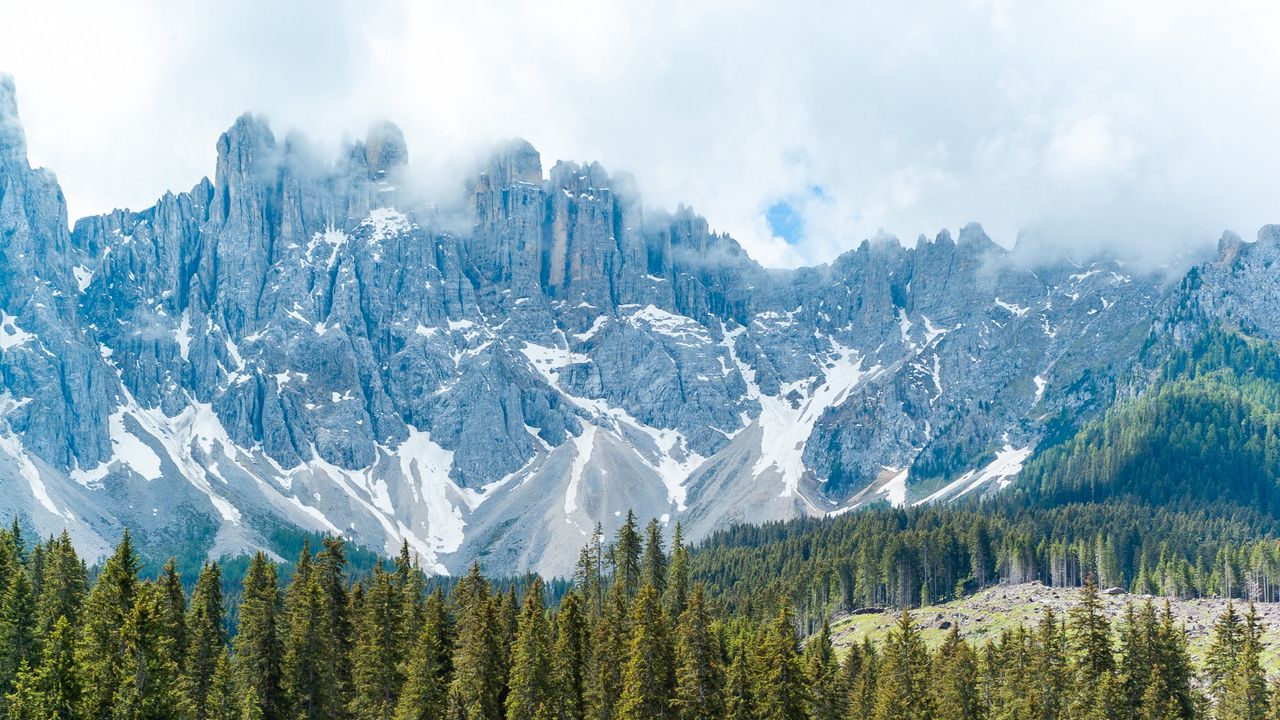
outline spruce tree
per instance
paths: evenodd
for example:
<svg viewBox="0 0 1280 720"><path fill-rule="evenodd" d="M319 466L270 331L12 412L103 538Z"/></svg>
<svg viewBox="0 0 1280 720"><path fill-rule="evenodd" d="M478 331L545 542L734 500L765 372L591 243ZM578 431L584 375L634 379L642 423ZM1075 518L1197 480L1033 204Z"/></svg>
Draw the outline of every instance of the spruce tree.
<svg viewBox="0 0 1280 720"><path fill-rule="evenodd" d="M185 663L185 654L188 640L185 620L186 608L186 596L174 558L170 557L164 567L159 583L163 611L162 624L164 631L171 641L175 656L174 658L180 673Z"/></svg>
<svg viewBox="0 0 1280 720"><path fill-rule="evenodd" d="M225 633L223 625L223 605L220 568L215 561L204 564L193 590L185 622L188 639L179 687L184 715L188 720L211 720L215 717L210 703L214 674L225 653Z"/></svg>
<svg viewBox="0 0 1280 720"><path fill-rule="evenodd" d="M879 674L880 657L869 637L864 637L862 644L851 647L844 665L844 671L849 689L849 697L850 715L859 718L870 718L874 711Z"/></svg>
<svg viewBox="0 0 1280 720"><path fill-rule="evenodd" d="M1237 657L1243 643L1243 630L1239 616L1231 600L1228 600L1225 610L1215 623L1213 630L1211 646L1206 656L1205 672L1210 699L1216 704L1221 702L1228 681L1234 673L1237 663Z"/></svg>
<svg viewBox="0 0 1280 720"><path fill-rule="evenodd" d="M831 633L828 621L824 619L818 635L811 637L805 645L804 651L807 680L810 689L809 706L809 714L812 720L842 720L848 712L848 689L843 671L835 658L831 640Z"/></svg>
<svg viewBox="0 0 1280 720"><path fill-rule="evenodd" d="M1064 716L1071 698L1065 633L1052 608L1046 605L1036 634L1034 654L1030 670L1034 681L1035 706L1038 717L1050 719Z"/></svg>
<svg viewBox="0 0 1280 720"><path fill-rule="evenodd" d="M511 649L515 638L519 617L519 605L514 584L509 584L506 592L494 595L493 599L495 618L495 636L498 648L499 668L499 693L498 706L501 713L505 714L505 707L509 677L511 670Z"/></svg>
<svg viewBox="0 0 1280 720"><path fill-rule="evenodd" d="M111 701L113 715L117 718L160 720L179 717L178 695L174 691L178 678L178 669L174 658L176 653L167 623L170 614L163 587L148 582L140 586L136 601L126 621L122 634L122 647L121 682Z"/></svg>
<svg viewBox="0 0 1280 720"><path fill-rule="evenodd" d="M323 598L321 615L318 619L316 629L319 636L318 642L323 651L316 659L320 668L328 670L322 675L322 681L329 689L330 700L316 708L317 716L333 720L347 720L348 712L345 701L352 696L350 661L354 632L353 622L350 612L350 598L346 573L347 565L344 540L339 537L323 539L324 549L315 557L314 574Z"/></svg>
<svg viewBox="0 0 1280 720"><path fill-rule="evenodd" d="M679 618L676 634L676 680L675 703L676 715L682 720L720 720L725 715L725 678L720 655L721 651L712 627L712 619L707 606L703 587L699 584L694 587L686 608Z"/></svg>
<svg viewBox="0 0 1280 720"><path fill-rule="evenodd" d="M287 628L282 665L282 681L283 691L290 709L290 716L298 720L322 720L333 710L344 704L346 699L337 697L334 685L334 669L327 660L331 651L327 644L324 621L327 614L326 597L312 563L309 542L305 541L294 570L294 575L286 589L283 615Z"/></svg>
<svg viewBox="0 0 1280 720"><path fill-rule="evenodd" d="M677 522L673 533L671 555L667 575L665 594L665 605L669 617L678 618L684 611L689 595L691 580L691 571L689 561L688 547L684 544L681 524Z"/></svg>
<svg viewBox="0 0 1280 720"><path fill-rule="evenodd" d="M473 564L470 573L455 587L454 598L458 610L457 635L451 696L456 697L457 710L470 720L497 720L504 717L501 694L503 690L502 663L496 607L487 582L480 574L478 564Z"/></svg>
<svg viewBox="0 0 1280 720"><path fill-rule="evenodd" d="M1157 648L1154 654L1158 665L1152 670L1153 684L1159 683L1161 687L1156 694L1169 696L1174 700L1179 717L1190 718L1197 717L1202 701L1198 689L1187 645L1187 634L1185 628L1175 625L1170 604L1166 599L1156 634Z"/></svg>
<svg viewBox="0 0 1280 720"><path fill-rule="evenodd" d="M132 614L138 590L138 561L128 530L104 565L84 603L76 656L76 661L82 673L82 717L86 720L109 720L114 717L113 702L115 693L123 681L123 633L126 621Z"/></svg>
<svg viewBox="0 0 1280 720"><path fill-rule="evenodd" d="M614 570L614 582L621 585L624 593L629 599L639 591L641 580L640 555L641 551L641 539L637 529L636 519L633 512L629 510L624 524L619 528L612 551L612 559Z"/></svg>
<svg viewBox="0 0 1280 720"><path fill-rule="evenodd" d="M1103 679L1111 677L1115 667L1111 636L1110 625L1104 613L1097 585L1091 575L1082 587L1078 601L1068 612L1068 634L1072 671L1075 690L1074 696L1080 706L1076 712L1084 712L1084 706L1094 706L1099 686Z"/></svg>
<svg viewBox="0 0 1280 720"><path fill-rule="evenodd" d="M1249 603L1233 668L1224 685L1221 698L1216 709L1217 716L1223 720L1265 720L1270 703L1266 678L1260 664L1262 645L1261 638L1262 632L1253 603Z"/></svg>
<svg viewBox="0 0 1280 720"><path fill-rule="evenodd" d="M795 621L789 606L784 605L764 635L759 648L759 670L761 674L757 683L756 710L760 720L801 720L806 717L809 699L803 666L800 659Z"/></svg>
<svg viewBox="0 0 1280 720"><path fill-rule="evenodd" d="M929 660L928 652L909 613L904 611L896 628L888 636L885 642L873 718L877 720L928 720L933 717L932 699L930 695Z"/></svg>
<svg viewBox="0 0 1280 720"><path fill-rule="evenodd" d="M401 663L403 656L401 634L404 628L402 613L403 588L392 574L385 572L379 560L372 576L357 623L357 638L352 655L352 674L355 692L351 708L352 715L363 720L389 720L394 715L403 678Z"/></svg>
<svg viewBox="0 0 1280 720"><path fill-rule="evenodd" d="M651 519L646 527L646 536L641 564L641 584L647 583L652 587L661 598L665 593L668 569L666 556L664 552L662 530L661 524L655 519Z"/></svg>
<svg viewBox="0 0 1280 720"><path fill-rule="evenodd" d="M424 621L408 660L406 676L396 711L396 720L435 720L446 715L450 676L448 638L448 620L440 594L436 591L426 602L424 608Z"/></svg>
<svg viewBox="0 0 1280 720"><path fill-rule="evenodd" d="M64 529L60 536L49 543L42 571L41 592L39 598L39 633L41 637L47 636L59 618L65 617L73 628L77 627L81 608L87 592L88 582L86 570L75 550L67 531Z"/></svg>
<svg viewBox="0 0 1280 720"><path fill-rule="evenodd" d="M280 633L280 592L275 564L270 562L260 550L252 557L244 581L234 648L235 673L240 691L246 703L259 703L256 709L244 706L253 712L260 711L264 720L280 720L284 718L286 706L281 689L283 649Z"/></svg>
<svg viewBox="0 0 1280 720"><path fill-rule="evenodd" d="M656 589L646 582L635 597L631 617L629 654L623 678L622 693L618 703L618 717L622 720L660 720L671 716L671 698L675 683L669 633Z"/></svg>
<svg viewBox="0 0 1280 720"><path fill-rule="evenodd" d="M577 590L571 589L564 595L556 618L555 637L551 657L553 671L552 683L555 688L555 716L563 720L585 720L587 716L587 691L590 656L589 631Z"/></svg>
<svg viewBox="0 0 1280 720"><path fill-rule="evenodd" d="M31 581L27 569L17 562L8 579L7 587L0 599L0 698L12 691L19 672L23 667L32 665L37 661L36 621Z"/></svg>
<svg viewBox="0 0 1280 720"><path fill-rule="evenodd" d="M725 696L726 700L725 715L726 720L756 720L760 717L757 711L757 687L756 683L757 673L752 649L756 639L753 632L742 632L736 640L732 657L727 674Z"/></svg>
<svg viewBox="0 0 1280 720"><path fill-rule="evenodd" d="M615 717L618 703L623 687L623 675L629 661L630 637L630 620L624 586L616 581L609 591L603 613L593 622L591 638L592 658L588 689L588 699L592 717L598 720L610 720Z"/></svg>
<svg viewBox="0 0 1280 720"><path fill-rule="evenodd" d="M75 660L74 633L66 617L60 617L46 636L41 659L37 667L27 667L19 674L14 691L9 697L9 717L15 720L74 720L80 717L81 688L79 673Z"/></svg>
<svg viewBox="0 0 1280 720"><path fill-rule="evenodd" d="M210 679L204 712L207 720L239 720L243 712L242 701L236 682L232 661L229 651L225 650L218 656Z"/></svg>
<svg viewBox="0 0 1280 720"><path fill-rule="evenodd" d="M934 711L936 720L977 720L984 716L984 705L979 689L978 658L968 643L961 638L958 624L953 624L935 657L933 675ZM855 647L850 654L858 652Z"/></svg>
<svg viewBox="0 0 1280 720"><path fill-rule="evenodd" d="M3 698L6 709L4 716L9 720L45 720L44 708L45 702L36 685L36 674L29 666L24 663L16 677L13 690Z"/></svg>
<svg viewBox="0 0 1280 720"><path fill-rule="evenodd" d="M541 581L536 577L525 593L520 610L517 633L511 649L511 665L505 707L507 720L535 720L550 716L552 693L550 654L551 638L545 610Z"/></svg>
<svg viewBox="0 0 1280 720"><path fill-rule="evenodd" d="M1135 715L1136 720L1181 720L1195 716L1183 715L1172 689L1166 682L1167 675L1162 665L1154 665L1151 670L1151 676L1142 696L1138 700L1139 711Z"/></svg>

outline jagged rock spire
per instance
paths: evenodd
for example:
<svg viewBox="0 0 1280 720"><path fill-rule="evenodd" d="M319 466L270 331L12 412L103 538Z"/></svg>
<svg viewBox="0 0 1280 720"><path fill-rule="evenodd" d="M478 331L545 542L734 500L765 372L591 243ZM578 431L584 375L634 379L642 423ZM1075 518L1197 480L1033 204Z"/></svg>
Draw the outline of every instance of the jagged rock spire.
<svg viewBox="0 0 1280 720"><path fill-rule="evenodd" d="M0 163L24 162L26 157L26 146L25 135L18 115L15 85L12 76L0 72Z"/></svg>

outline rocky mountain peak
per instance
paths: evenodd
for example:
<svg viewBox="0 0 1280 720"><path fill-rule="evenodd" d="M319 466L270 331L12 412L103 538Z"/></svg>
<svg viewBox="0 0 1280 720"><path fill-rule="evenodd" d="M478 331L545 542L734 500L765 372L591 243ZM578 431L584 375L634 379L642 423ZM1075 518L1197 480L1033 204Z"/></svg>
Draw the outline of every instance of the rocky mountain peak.
<svg viewBox="0 0 1280 720"><path fill-rule="evenodd" d="M216 172L187 193L165 193L153 207L80 220L70 238L60 191L51 173L9 172L0 205L0 512L27 517L42 535L66 527L91 557L128 522L145 551L168 554L184 542L213 557L266 547L280 528L340 534L389 552L407 541L431 571L457 570L480 558L489 572L568 572L580 543L599 522L611 533L627 510L682 523L693 540L728 524L839 512L882 500L898 505L982 493L1010 482L1053 418L1105 404L1108 390L1158 311L1163 285L1117 266L1065 266L1060 272L1036 274L1001 259L977 224L906 248L884 235L822 267L766 272L736 242L686 206L667 212L644 208L631 178L593 163L556 162L545 179L540 153L522 139L503 142L470 181L471 202L445 230L386 178L407 162L400 129L381 122L334 159L321 157L297 134L278 142L264 118L246 113L219 138ZM10 81L0 81L0 111L10 152L23 147ZM1255 297L1280 296L1250 275Z"/></svg>
<svg viewBox="0 0 1280 720"><path fill-rule="evenodd" d="M1217 249L1219 262L1225 264L1229 264L1233 262L1239 254L1244 244L1242 238L1234 232L1226 230L1219 239Z"/></svg>
<svg viewBox="0 0 1280 720"><path fill-rule="evenodd" d="M476 191L500 189L522 183L534 185L540 185L543 179L541 157L537 150L527 141L521 138L514 138L498 145L483 168L479 176L472 183Z"/></svg>
<svg viewBox="0 0 1280 720"><path fill-rule="evenodd" d="M370 179L380 179L384 177L407 164L408 160L407 146L401 129L395 124L389 121L382 121L372 124L366 135L365 149Z"/></svg>
<svg viewBox="0 0 1280 720"><path fill-rule="evenodd" d="M25 164L26 156L26 147L25 134L18 115L15 84L12 75L0 73L0 163L8 164L16 162Z"/></svg>

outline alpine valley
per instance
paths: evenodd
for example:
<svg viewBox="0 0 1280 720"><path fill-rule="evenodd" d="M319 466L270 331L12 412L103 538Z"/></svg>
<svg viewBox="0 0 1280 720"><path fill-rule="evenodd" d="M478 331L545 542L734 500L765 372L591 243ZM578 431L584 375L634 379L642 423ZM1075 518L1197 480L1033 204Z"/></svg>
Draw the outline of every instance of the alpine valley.
<svg viewBox="0 0 1280 720"><path fill-rule="evenodd" d="M0 511L46 536L64 527L91 560L108 553L126 526L143 554L217 558L262 548L279 559L281 533L337 533L382 552L406 542L432 573L456 573L478 558L488 573L567 574L598 522L611 535L628 511L681 525L687 540L736 524L840 514L865 506L943 503L1015 487L1023 467L1117 405L1150 392L1166 362L1217 326L1280 340L1280 228L1268 225L1251 244L1227 233L1213 252L1154 271L1106 258L1073 261L995 244L977 224L905 247L892 237L865 241L827 265L790 270L765 269L693 211L647 209L631 177L563 161L550 166L524 141L507 142L467 181L464 207L443 209L415 195L402 132L382 123L333 158L321 158L299 137L276 138L261 117L242 115L218 140L214 176L152 205L70 222L54 173L30 167L11 78L0 77Z"/></svg>

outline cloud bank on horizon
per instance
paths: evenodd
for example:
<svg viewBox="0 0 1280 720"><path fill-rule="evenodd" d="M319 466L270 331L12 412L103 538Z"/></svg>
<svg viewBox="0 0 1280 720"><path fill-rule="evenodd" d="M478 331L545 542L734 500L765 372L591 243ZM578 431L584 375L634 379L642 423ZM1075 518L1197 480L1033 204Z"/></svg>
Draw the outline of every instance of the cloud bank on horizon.
<svg viewBox="0 0 1280 720"><path fill-rule="evenodd" d="M414 172L443 193L458 187L466 170L497 141L519 135L537 146L548 168L557 158L592 161L634 174L649 206L691 205L768 266L824 262L883 230L906 239L976 220L1002 245L1024 239L1084 253L1107 247L1135 257L1157 257L1213 240L1226 227L1248 237L1263 223L1280 221L1280 92L1280 53L1269 35L1280 23L1280 6L1268 3L1102 2L1053 3L976 0L933 4L716 2L661 0L646 3L260 2L241 0L208 4L25 2L0 1L0 69L14 74L33 163L57 170L74 216L151 204L163 191L188 188L214 168L214 139L246 109L266 114L279 136L292 127L331 150L378 118L391 118L405 130Z"/></svg>

